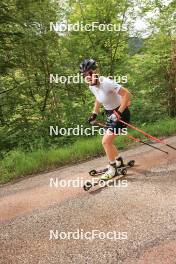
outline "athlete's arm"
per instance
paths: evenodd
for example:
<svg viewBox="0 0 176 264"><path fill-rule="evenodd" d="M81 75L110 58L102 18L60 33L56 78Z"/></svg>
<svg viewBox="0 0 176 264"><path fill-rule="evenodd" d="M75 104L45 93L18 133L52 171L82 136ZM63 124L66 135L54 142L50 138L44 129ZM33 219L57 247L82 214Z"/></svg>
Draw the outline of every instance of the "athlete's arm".
<svg viewBox="0 0 176 264"><path fill-rule="evenodd" d="M118 93L122 98L121 104L118 110L118 111L122 113L125 109L126 107L130 105L130 103L131 93L126 89L127 88L121 87L119 91L118 92Z"/></svg>
<svg viewBox="0 0 176 264"><path fill-rule="evenodd" d="M94 113L98 114L99 112L99 111L101 104L98 100L95 100L94 108L93 109L93 113Z"/></svg>

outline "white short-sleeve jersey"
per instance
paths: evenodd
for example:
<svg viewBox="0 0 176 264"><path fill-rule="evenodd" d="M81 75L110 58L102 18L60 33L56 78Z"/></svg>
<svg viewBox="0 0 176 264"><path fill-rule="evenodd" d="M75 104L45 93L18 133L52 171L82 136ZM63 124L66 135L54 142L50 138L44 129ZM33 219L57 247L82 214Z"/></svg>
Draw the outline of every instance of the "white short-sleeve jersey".
<svg viewBox="0 0 176 264"><path fill-rule="evenodd" d="M99 80L100 80L100 84L99 85L89 86L89 88L99 102L103 105L106 110L112 110L117 108L121 103L121 97L118 93L118 92L122 86L120 85L116 82L115 81L105 77L101 76Z"/></svg>

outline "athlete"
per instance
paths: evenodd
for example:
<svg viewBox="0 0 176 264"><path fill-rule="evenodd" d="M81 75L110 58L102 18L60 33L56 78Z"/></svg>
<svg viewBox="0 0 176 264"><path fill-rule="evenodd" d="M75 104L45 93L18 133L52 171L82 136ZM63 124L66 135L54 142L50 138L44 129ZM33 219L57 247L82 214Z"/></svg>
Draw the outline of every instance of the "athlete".
<svg viewBox="0 0 176 264"><path fill-rule="evenodd" d="M116 176L117 169L121 164L118 151L114 144L114 140L117 135L116 131L119 131L119 129L125 128L125 125L118 121L120 119L128 123L130 122L130 112L128 107L130 104L130 99L131 95L129 91L111 79L99 75L97 71L97 65L95 60L91 59L85 59L80 65L80 72L85 79L85 81L89 86L90 91L94 94L95 98L95 102L93 110L88 120L88 122L92 124L95 122L100 109L100 106L103 105L107 118L106 124L108 128L105 133L102 140L102 144L106 154L109 161L108 169L101 177L102 180L108 180ZM117 112L116 116L114 116L114 110Z"/></svg>

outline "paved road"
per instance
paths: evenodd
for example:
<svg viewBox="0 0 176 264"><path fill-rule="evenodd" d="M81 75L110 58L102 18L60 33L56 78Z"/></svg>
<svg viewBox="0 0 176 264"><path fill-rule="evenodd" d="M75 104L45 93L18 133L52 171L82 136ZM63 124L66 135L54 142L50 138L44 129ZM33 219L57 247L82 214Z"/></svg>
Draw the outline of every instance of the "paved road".
<svg viewBox="0 0 176 264"><path fill-rule="evenodd" d="M35 264L70 263L82 264L87 263L94 264L122 264L176 264L176 152L171 150L168 156L146 146L141 146L121 153L125 160L136 159L136 166L128 171L128 176L115 183L116 185L103 188L98 187L86 193L81 187L73 187L73 180L78 179L84 181L91 178L87 173L91 168L103 167L106 162L106 157L100 158L78 165L24 179L18 182L0 187L0 264ZM66 179L66 183L72 185L65 187L50 187L50 181L52 177L53 182L61 184L60 180ZM167 142L176 146L176 137L167 138ZM93 233L97 234L95 238L89 236ZM88 240L84 237L87 233ZM161 146L164 150L168 148Z"/></svg>

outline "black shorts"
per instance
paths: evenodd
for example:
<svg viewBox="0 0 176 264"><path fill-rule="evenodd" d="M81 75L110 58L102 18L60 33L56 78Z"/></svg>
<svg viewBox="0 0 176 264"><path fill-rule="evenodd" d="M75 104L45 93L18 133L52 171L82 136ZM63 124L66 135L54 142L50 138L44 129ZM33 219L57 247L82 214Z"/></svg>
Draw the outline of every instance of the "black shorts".
<svg viewBox="0 0 176 264"><path fill-rule="evenodd" d="M113 110L105 110L105 111L107 118L106 124L109 129L113 132L119 133L118 132L119 130L123 128L124 128L128 127L124 124L118 121L119 122L109 122L109 118L113 113L114 110L116 110L116 112L119 108L118 106L117 108ZM121 119L127 123L130 123L130 111L128 107L126 107L126 108L121 115Z"/></svg>

